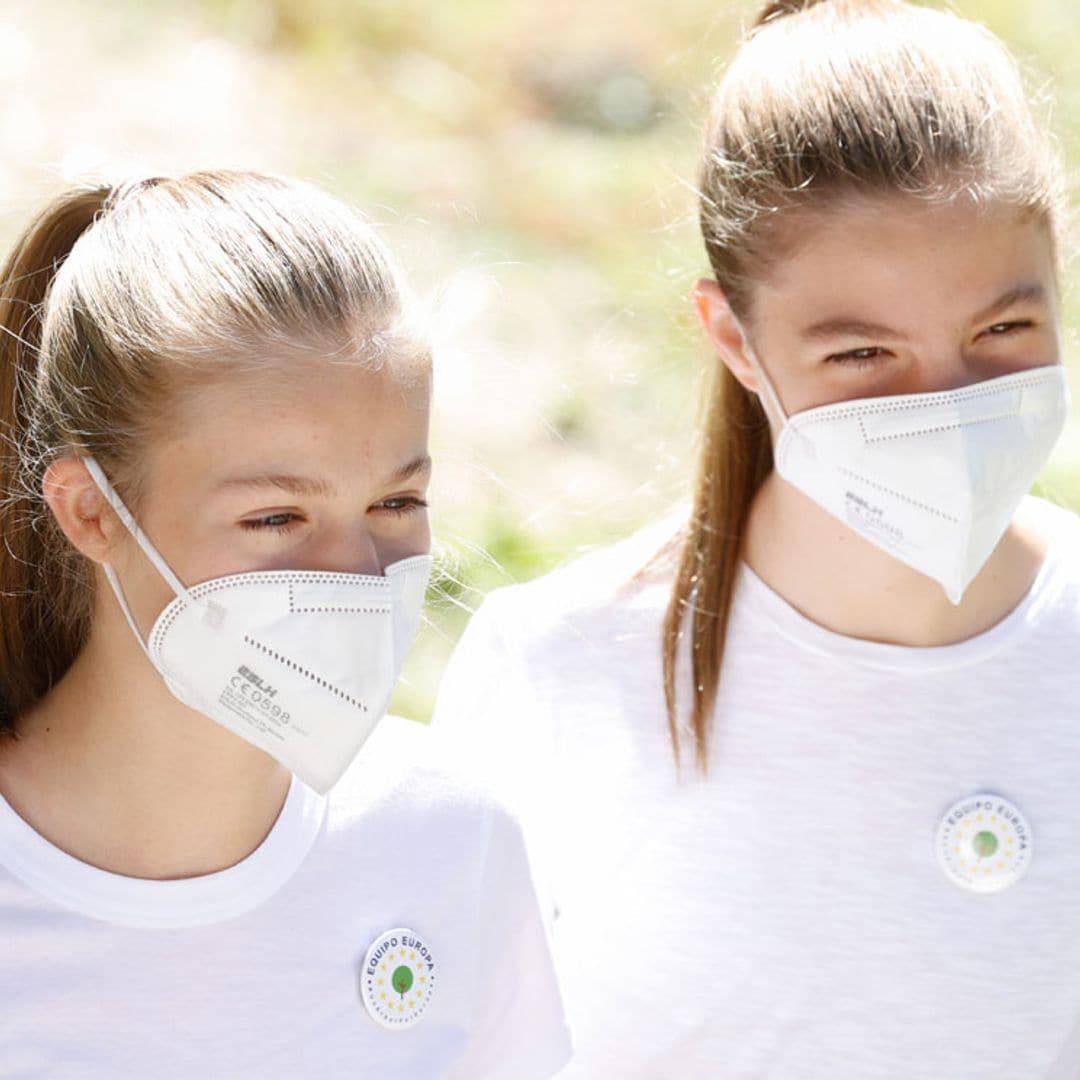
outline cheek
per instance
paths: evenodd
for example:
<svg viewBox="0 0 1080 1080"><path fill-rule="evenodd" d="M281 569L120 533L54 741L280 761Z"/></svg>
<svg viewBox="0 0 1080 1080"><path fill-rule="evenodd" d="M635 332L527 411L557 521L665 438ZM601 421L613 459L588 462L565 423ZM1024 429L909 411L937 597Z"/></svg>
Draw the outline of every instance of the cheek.
<svg viewBox="0 0 1080 1080"><path fill-rule="evenodd" d="M427 554L431 549L431 523L426 511L418 511L405 517L400 524L382 531L382 544L389 554L394 554L401 558L407 558L411 555Z"/></svg>
<svg viewBox="0 0 1080 1080"><path fill-rule="evenodd" d="M174 598L174 592L150 560L132 538L114 556L112 563L125 598L145 641L148 637L155 621ZM104 577L104 571L99 571L101 578L100 596L107 596L112 602L112 589Z"/></svg>
<svg viewBox="0 0 1080 1080"><path fill-rule="evenodd" d="M429 517L426 511L418 511L388 525L381 527L378 532L377 543L379 554L379 560L383 568L393 563L416 555L429 553L431 546L431 533Z"/></svg>
<svg viewBox="0 0 1080 1080"><path fill-rule="evenodd" d="M1040 328L1039 332L1030 336L1028 340L1019 342L1009 350L1015 359L1016 369L1048 366L1061 361L1061 343L1059 327L1056 320Z"/></svg>
<svg viewBox="0 0 1080 1080"><path fill-rule="evenodd" d="M801 387L799 412L826 405L866 398L909 392L918 392L919 386L909 388L897 381L897 373L884 363L879 370L872 369L857 371L846 370L838 364L834 367L826 366L814 373L814 377L801 380L805 385Z"/></svg>
<svg viewBox="0 0 1080 1080"><path fill-rule="evenodd" d="M796 414L829 402L841 399L850 388L832 377L832 373L824 370L800 368L774 360L768 362L765 373L779 401L785 416L789 418ZM774 416L767 390L762 387L759 397L775 431L780 418Z"/></svg>
<svg viewBox="0 0 1080 1080"><path fill-rule="evenodd" d="M175 494L167 499L156 500L162 505L145 514L142 524L148 538L160 557L182 584L189 586L242 569L234 564L238 554L242 556L241 538L231 534L224 527L222 521L213 519L201 508L206 502L205 496L175 489ZM168 601L175 596L172 589L146 555L132 543L135 553L131 561L160 589Z"/></svg>

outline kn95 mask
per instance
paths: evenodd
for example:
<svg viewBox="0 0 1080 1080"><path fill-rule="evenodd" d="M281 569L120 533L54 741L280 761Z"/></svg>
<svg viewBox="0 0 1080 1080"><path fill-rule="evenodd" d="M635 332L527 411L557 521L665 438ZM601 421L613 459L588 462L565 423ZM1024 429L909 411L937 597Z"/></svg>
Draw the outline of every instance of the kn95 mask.
<svg viewBox="0 0 1080 1080"><path fill-rule="evenodd" d="M115 571L107 564L103 570L135 636L175 697L277 759L314 790L325 794L343 774L386 709L407 652L417 631L431 566L430 555L418 555L386 566L384 576L311 570L274 570L239 573L187 586L180 581L143 532L93 458L83 458L93 480L176 596L157 618L145 643L134 621Z"/></svg>
<svg viewBox="0 0 1080 1080"><path fill-rule="evenodd" d="M785 480L879 548L941 584L952 604L957 604L998 543L1018 507L1045 464L1065 424L1069 401L1064 367L1058 364L1024 370L955 389L925 393L847 400L786 416L768 377L755 357L753 362L769 402L784 423L774 450L775 469Z"/></svg>

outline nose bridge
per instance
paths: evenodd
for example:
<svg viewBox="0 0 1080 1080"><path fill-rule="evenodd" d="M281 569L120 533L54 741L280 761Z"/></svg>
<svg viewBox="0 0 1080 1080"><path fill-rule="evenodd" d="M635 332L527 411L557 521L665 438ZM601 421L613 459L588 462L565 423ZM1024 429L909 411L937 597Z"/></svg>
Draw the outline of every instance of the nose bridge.
<svg viewBox="0 0 1080 1080"><path fill-rule="evenodd" d="M323 547L320 557L324 569L350 573L381 575L384 568L382 553L375 537L366 523L362 521L343 524Z"/></svg>
<svg viewBox="0 0 1080 1080"><path fill-rule="evenodd" d="M954 342L941 341L923 366L919 386L915 392L936 392L961 389L981 381L987 377L977 361L962 345L958 345Z"/></svg>
<svg viewBox="0 0 1080 1080"><path fill-rule="evenodd" d="M354 542L355 557L358 561L355 572L377 575L382 575L384 568L384 562L382 553L376 539L366 525L361 525L356 531Z"/></svg>

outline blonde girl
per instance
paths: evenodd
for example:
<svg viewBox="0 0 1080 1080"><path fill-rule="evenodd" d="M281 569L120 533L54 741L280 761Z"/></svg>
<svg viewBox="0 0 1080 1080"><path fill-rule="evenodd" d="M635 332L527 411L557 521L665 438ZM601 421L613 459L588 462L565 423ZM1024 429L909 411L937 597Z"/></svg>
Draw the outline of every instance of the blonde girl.
<svg viewBox="0 0 1080 1080"><path fill-rule="evenodd" d="M419 616L429 567L426 503L430 352L414 326L391 258L368 226L337 200L302 183L251 173L208 172L68 191L30 223L0 274L0 405L2 412L0 598L0 1078L537 1077L549 1075L567 1054L558 999L518 831L496 802L427 763L417 726L381 717Z"/></svg>

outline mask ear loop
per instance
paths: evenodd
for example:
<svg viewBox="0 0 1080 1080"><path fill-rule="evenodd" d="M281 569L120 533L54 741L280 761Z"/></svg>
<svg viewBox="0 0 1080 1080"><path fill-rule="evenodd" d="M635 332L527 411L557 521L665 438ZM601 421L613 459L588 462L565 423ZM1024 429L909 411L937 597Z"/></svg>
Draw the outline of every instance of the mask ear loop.
<svg viewBox="0 0 1080 1080"><path fill-rule="evenodd" d="M750 345L747 335L741 324L737 323L745 354L750 361L758 380L761 392L758 396L763 396L769 405L780 419L780 427L786 426L789 419L781 403L774 387L764 368L754 350Z"/></svg>
<svg viewBox="0 0 1080 1080"><path fill-rule="evenodd" d="M789 419L782 406L772 383L756 356L750 353L759 382L764 392L764 396L781 421L780 426L785 426Z"/></svg>
<svg viewBox="0 0 1080 1080"><path fill-rule="evenodd" d="M98 488L144 553L176 595L193 604L198 602L171 569L154 547L108 480L100 466L92 456L86 456L81 459ZM148 648L135 622L118 577L110 564L104 562L103 569L128 623L144 652L153 661Z"/></svg>

